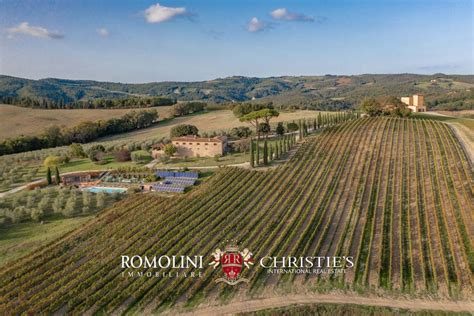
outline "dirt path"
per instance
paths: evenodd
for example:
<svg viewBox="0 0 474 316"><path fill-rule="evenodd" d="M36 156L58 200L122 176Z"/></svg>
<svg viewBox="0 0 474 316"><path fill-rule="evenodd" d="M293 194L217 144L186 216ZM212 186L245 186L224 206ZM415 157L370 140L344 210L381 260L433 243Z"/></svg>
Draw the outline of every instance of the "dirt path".
<svg viewBox="0 0 474 316"><path fill-rule="evenodd" d="M319 294L317 295L290 295L282 297L277 297L257 299L239 302L236 302L221 306L212 306L195 309L193 312L184 313L183 315L228 315L237 313L248 312L294 305L325 303L336 304L350 304L397 308L402 309L408 309L413 311L426 310L452 311L455 312L474 312L474 302L470 301L462 301L458 302L454 301L430 300L413 299L409 300L401 299L393 299L377 297L366 297L344 294Z"/></svg>
<svg viewBox="0 0 474 316"><path fill-rule="evenodd" d="M471 166L474 165L474 137L472 131L470 130L465 126L461 124L457 123L448 123L450 127L452 127L456 136L460 142L462 146L466 152L469 158L470 158Z"/></svg>
<svg viewBox="0 0 474 316"><path fill-rule="evenodd" d="M0 198L2 198L7 195L10 194L12 194L20 191L26 188L27 186L27 184L26 184L15 188L8 191L2 192L0 194Z"/></svg>

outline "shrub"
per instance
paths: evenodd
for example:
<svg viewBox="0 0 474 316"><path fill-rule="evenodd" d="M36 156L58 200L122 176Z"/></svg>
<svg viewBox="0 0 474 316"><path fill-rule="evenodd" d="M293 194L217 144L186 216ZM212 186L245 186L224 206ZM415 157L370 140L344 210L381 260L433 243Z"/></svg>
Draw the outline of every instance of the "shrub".
<svg viewBox="0 0 474 316"><path fill-rule="evenodd" d="M131 160L137 163L143 163L148 162L152 160L151 154L147 152L142 150L138 150L140 151L135 151L131 153Z"/></svg>
<svg viewBox="0 0 474 316"><path fill-rule="evenodd" d="M292 123L288 123L287 126L288 131L293 132L299 130L299 127L297 123L291 122Z"/></svg>
<svg viewBox="0 0 474 316"><path fill-rule="evenodd" d="M130 151L129 151L125 149L121 149L123 150L116 151L114 154L115 159L119 162L131 161L131 155Z"/></svg>

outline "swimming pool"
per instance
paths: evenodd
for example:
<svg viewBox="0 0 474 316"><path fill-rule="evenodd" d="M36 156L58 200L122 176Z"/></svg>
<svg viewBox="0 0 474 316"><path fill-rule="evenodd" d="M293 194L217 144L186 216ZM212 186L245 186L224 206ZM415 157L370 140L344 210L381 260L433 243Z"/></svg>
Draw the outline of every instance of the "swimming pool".
<svg viewBox="0 0 474 316"><path fill-rule="evenodd" d="M124 193L128 190L126 188L122 188L106 187L89 187L84 189L86 190L93 193L97 193L101 192L108 193Z"/></svg>

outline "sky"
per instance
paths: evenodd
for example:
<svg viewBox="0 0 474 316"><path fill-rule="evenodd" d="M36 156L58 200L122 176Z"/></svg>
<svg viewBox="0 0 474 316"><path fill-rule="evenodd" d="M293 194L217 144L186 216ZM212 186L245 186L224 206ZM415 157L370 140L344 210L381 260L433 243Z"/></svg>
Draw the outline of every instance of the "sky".
<svg viewBox="0 0 474 316"><path fill-rule="evenodd" d="M292 75L356 74L369 73L423 73L474 74L474 9L472 0L346 0L280 1L260 0L256 1L240 0L162 0L158 1L67 0L46 1L32 0L0 0L0 74L36 79L45 78L89 79L94 80L135 83L159 81L199 81L238 75L261 77Z"/></svg>

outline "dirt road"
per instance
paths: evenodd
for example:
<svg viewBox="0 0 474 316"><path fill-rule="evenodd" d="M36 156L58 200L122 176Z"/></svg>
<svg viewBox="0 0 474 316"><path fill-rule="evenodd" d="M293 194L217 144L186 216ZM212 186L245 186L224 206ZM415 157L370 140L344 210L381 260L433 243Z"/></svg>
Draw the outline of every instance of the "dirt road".
<svg viewBox="0 0 474 316"><path fill-rule="evenodd" d="M470 130L465 126L461 124L455 123L448 123L453 129L458 139L462 145L471 161L471 165L474 165L474 143L473 139L474 137L472 131Z"/></svg>
<svg viewBox="0 0 474 316"><path fill-rule="evenodd" d="M185 313L182 315L229 315L244 312L249 312L267 309L296 305L324 303L339 304L347 304L364 305L402 309L406 309L414 311L427 310L452 311L455 312L469 312L474 313L474 301L468 301L457 302L453 301L412 299L408 300L402 299L395 299L376 297L366 297L344 294L325 294L303 295L290 295L282 297L276 297L257 299L246 301L236 302L221 306L213 306L198 308L191 312Z"/></svg>

